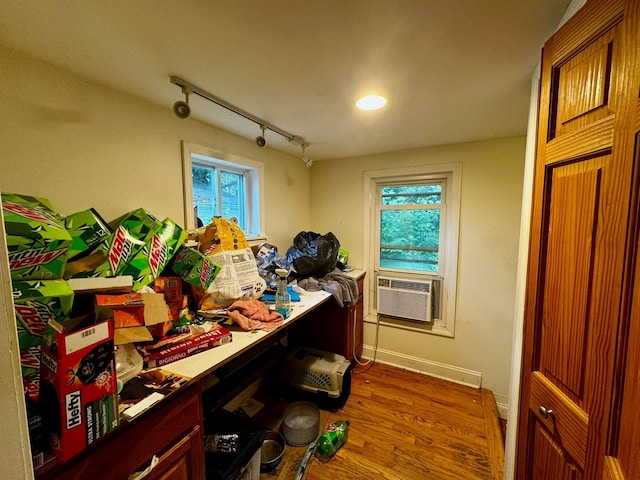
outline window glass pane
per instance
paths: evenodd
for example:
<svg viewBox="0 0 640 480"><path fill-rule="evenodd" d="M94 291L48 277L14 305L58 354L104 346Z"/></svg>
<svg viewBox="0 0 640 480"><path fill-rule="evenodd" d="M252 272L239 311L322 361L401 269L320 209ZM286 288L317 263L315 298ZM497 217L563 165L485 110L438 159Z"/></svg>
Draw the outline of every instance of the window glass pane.
<svg viewBox="0 0 640 480"><path fill-rule="evenodd" d="M442 189L440 184L432 184L428 185L416 185L394 186L389 186L381 188L381 205L399 205L422 204L440 204Z"/></svg>
<svg viewBox="0 0 640 480"><path fill-rule="evenodd" d="M193 205L198 207L198 216L205 225L210 223L210 218L217 215L218 201L217 188L217 184L215 172L215 168L192 164Z"/></svg>
<svg viewBox="0 0 640 480"><path fill-rule="evenodd" d="M380 226L381 235L380 248L380 267L431 272L438 272L440 227L440 209L417 209L385 210L381 211Z"/></svg>
<svg viewBox="0 0 640 480"><path fill-rule="evenodd" d="M222 217L228 219L235 217L238 221L238 225L244 230L246 229L245 222L244 205L245 201L244 184L244 175L231 172L221 171L221 195Z"/></svg>

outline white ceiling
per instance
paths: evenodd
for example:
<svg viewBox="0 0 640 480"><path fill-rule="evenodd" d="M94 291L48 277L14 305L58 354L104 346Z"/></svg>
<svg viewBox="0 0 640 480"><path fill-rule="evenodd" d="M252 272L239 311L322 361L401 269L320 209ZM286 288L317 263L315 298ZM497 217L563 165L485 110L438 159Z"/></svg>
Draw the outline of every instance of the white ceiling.
<svg viewBox="0 0 640 480"><path fill-rule="evenodd" d="M542 46L557 26L570 0L110 0L0 0L0 44L32 55L96 81L170 108L176 100L184 99L180 88L168 80L174 74L266 121L311 143L306 153L317 160L349 157L388 151L525 134L529 102L531 74L539 60ZM200 120L252 139L260 133L260 126L204 99L191 96L192 120ZM372 91L386 95L390 103L378 112L360 112L352 105L357 97ZM297 154L302 150L269 130L265 136L270 147Z"/></svg>

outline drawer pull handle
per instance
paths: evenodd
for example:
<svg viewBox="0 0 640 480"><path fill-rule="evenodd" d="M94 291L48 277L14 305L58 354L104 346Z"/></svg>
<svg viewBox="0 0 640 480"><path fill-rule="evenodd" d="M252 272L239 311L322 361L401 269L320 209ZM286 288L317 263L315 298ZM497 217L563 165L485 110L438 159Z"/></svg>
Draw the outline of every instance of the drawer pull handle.
<svg viewBox="0 0 640 480"><path fill-rule="evenodd" d="M539 408L539 412L544 418L553 417L555 414L552 409L548 409L545 407L541 405Z"/></svg>

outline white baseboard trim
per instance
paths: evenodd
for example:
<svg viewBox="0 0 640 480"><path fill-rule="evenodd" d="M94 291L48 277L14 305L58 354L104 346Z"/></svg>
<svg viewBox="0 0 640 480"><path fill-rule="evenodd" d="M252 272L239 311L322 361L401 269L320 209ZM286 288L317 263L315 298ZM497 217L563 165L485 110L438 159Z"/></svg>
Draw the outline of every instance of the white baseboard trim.
<svg viewBox="0 0 640 480"><path fill-rule="evenodd" d="M467 386L477 388L481 388L481 373L476 371L465 369L458 367L431 361L416 357L378 348L375 357L376 362L409 370ZM368 359L373 358L373 349L369 346L365 345L363 351L363 358Z"/></svg>
<svg viewBox="0 0 640 480"><path fill-rule="evenodd" d="M498 409L499 417L506 420L508 416L509 406L509 400L507 395L499 394L494 392L494 395Z"/></svg>
<svg viewBox="0 0 640 480"><path fill-rule="evenodd" d="M480 388L482 385L482 376L481 372L475 371L433 361L396 352L378 348L374 358L376 362L412 371L474 388ZM509 407L508 400L508 396L494 393L494 394L500 418L507 419ZM372 347L365 345L363 349L363 359L367 360L373 357L374 352Z"/></svg>

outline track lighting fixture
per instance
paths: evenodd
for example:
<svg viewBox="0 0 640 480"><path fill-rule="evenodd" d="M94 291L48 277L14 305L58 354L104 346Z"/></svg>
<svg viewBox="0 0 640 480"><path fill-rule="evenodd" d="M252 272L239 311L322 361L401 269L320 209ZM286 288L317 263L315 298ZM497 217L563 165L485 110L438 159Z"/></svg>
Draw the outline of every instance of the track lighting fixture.
<svg viewBox="0 0 640 480"><path fill-rule="evenodd" d="M266 127L265 126L261 124L260 126L262 133L262 135L256 137L255 141L258 146L260 147L264 147L266 144L266 140L264 136Z"/></svg>
<svg viewBox="0 0 640 480"><path fill-rule="evenodd" d="M175 102L173 106L173 110L176 115L177 116L182 119L186 119L190 116L191 110L189 104L189 94L191 93L191 89L187 87L183 86L182 91L185 95L185 101L179 101Z"/></svg>
<svg viewBox="0 0 640 480"><path fill-rule="evenodd" d="M253 115L252 114L233 105L177 76L170 76L170 82L181 87L183 92L186 96L186 101L179 101L174 104L173 109L175 114L181 118L188 118L190 114L191 110L188 102L189 98L189 94L193 93L253 122L259 125L263 134L255 138L256 144L260 147L266 146L265 131L270 130L282 136L291 143L305 147L310 145L304 138L290 133ZM309 168L313 161L307 158L305 162Z"/></svg>
<svg viewBox="0 0 640 480"><path fill-rule="evenodd" d="M314 162L314 160L305 155L305 148L309 145L304 143L301 145L302 149L302 156L301 158L307 167L308 168L310 168Z"/></svg>

